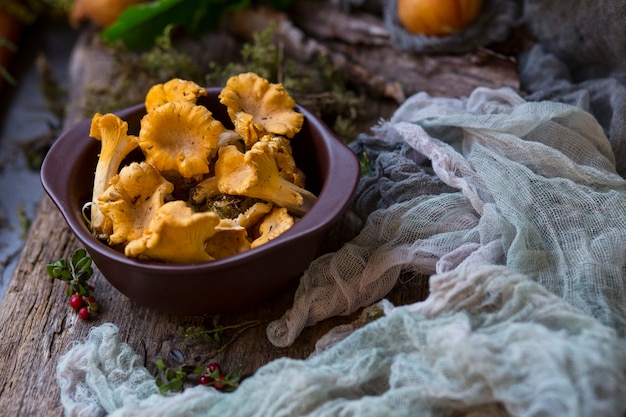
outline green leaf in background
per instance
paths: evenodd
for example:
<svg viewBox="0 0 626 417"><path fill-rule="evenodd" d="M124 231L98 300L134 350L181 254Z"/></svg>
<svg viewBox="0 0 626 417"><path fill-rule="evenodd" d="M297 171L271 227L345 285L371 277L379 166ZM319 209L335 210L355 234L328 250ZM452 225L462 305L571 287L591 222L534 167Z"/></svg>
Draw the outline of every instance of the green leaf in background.
<svg viewBox="0 0 626 417"><path fill-rule="evenodd" d="M196 36L209 29L217 27L224 12L246 8L251 0L156 0L148 3L141 3L130 7L123 12L115 23L103 31L100 35L109 42L121 41L128 49L135 50L152 46L156 38L161 35L167 26L181 27L186 29L190 34Z"/></svg>
<svg viewBox="0 0 626 417"><path fill-rule="evenodd" d="M131 6L123 12L113 25L101 32L101 37L110 42L122 42L130 51L153 46L156 38L162 34L167 26L185 28L193 36L197 36L218 26L223 15L227 12L241 10L249 6L255 0L154 0L147 3L142 3ZM292 0L266 0L258 2L280 9L286 9L290 4Z"/></svg>

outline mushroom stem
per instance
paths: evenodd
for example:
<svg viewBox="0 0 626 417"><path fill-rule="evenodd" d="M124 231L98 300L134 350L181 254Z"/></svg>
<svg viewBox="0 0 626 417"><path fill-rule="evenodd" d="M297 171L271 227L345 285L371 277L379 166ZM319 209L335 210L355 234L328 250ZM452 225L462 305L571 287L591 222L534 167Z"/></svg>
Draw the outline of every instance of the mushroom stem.
<svg viewBox="0 0 626 417"><path fill-rule="evenodd" d="M215 175L218 189L224 194L243 195L271 202L280 207L284 207L294 216L301 217L308 212L317 199L313 193L286 180L280 176L276 161L267 143L258 141L253 148L243 154L235 146L230 145L220 149L218 159L215 166Z"/></svg>
<svg viewBox="0 0 626 417"><path fill-rule="evenodd" d="M94 184L92 192L91 217L91 231L100 238L108 238L113 231L111 221L106 218L99 208L98 200L107 188L111 179L118 173L119 167L126 156L138 146L137 137L127 134L128 124L117 116L111 113L103 115L96 113L92 119L90 130L90 136L101 142L101 149L94 176Z"/></svg>

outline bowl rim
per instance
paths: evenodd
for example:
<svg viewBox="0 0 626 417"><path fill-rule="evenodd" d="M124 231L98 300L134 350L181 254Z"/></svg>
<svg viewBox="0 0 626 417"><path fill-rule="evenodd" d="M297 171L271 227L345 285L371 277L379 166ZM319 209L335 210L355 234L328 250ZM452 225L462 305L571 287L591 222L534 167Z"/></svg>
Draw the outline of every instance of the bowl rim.
<svg viewBox="0 0 626 417"><path fill-rule="evenodd" d="M73 154L82 155L91 144L87 139L96 140L89 137L91 119L87 118L77 122L66 129L54 142L43 161L40 172L40 178L43 188L54 203L72 232L88 249L103 257L109 258L129 268L146 270L156 273L195 271L202 269L217 271L228 269L234 264L249 263L272 252L285 245L317 230L329 228L349 205L356 189L360 174L360 167L357 156L347 145L340 141L324 122L303 106L296 104L295 109L305 115L306 122L310 124L310 129L319 131L322 138L321 142L326 154L331 155L342 163L328 164L327 178L319 192L317 200L308 213L302 217L287 231L278 237L256 248L218 260L198 263L177 264L154 261L139 260L128 257L94 237L83 220L81 213L74 213L69 196L69 187L59 187L58 184L68 184L73 171L69 169L60 171L56 169L59 163L67 163L65 156L70 148ZM129 116L139 111L145 111L145 105L140 103L112 113L124 120ZM221 87L207 87L208 94L219 94ZM75 136L83 130L85 141L76 143ZM324 213L324 216L308 216L312 211ZM328 180L333 178L343 178L339 188L336 181Z"/></svg>

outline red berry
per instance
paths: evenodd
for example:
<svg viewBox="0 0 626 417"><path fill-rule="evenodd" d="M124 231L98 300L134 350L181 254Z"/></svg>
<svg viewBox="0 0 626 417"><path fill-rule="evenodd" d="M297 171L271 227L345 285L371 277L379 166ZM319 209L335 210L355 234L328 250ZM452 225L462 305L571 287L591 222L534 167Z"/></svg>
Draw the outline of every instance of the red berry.
<svg viewBox="0 0 626 417"><path fill-rule="evenodd" d="M215 380L213 384L214 387L219 390L220 389L224 388L225 385L224 380L225 378L223 374L220 374Z"/></svg>
<svg viewBox="0 0 626 417"><path fill-rule="evenodd" d="M90 313L88 308L86 307L82 307L78 312L80 318L84 320L86 320L90 318Z"/></svg>
<svg viewBox="0 0 626 417"><path fill-rule="evenodd" d="M220 363L214 362L213 363L209 363L207 366L207 370L209 374L212 374L216 372L216 370L219 375L221 372L221 368L219 364Z"/></svg>
<svg viewBox="0 0 626 417"><path fill-rule="evenodd" d="M73 294L70 298L70 305L73 309L77 311L84 307L84 302L82 297L78 294Z"/></svg>
<svg viewBox="0 0 626 417"><path fill-rule="evenodd" d="M211 383L212 382L212 378L208 377L210 376L203 375L199 377L198 382L199 384L203 385L207 385Z"/></svg>

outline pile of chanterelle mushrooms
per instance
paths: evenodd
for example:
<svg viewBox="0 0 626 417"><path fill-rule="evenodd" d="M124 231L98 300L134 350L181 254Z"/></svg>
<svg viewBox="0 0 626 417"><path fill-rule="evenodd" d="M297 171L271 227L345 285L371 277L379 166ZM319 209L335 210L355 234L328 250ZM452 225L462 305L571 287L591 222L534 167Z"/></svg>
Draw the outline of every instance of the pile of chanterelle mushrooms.
<svg viewBox="0 0 626 417"><path fill-rule="evenodd" d="M253 73L245 73L229 78L218 99L226 107L235 129L226 129L205 106L196 103L198 98L207 94L206 89L191 81L176 79L151 87L145 99L146 114L142 117L138 136L128 135L128 123L113 114L96 114L92 120L90 136L101 141L101 150L96 168L92 200L85 205L90 209L89 224L94 235L121 250L130 257L176 263L204 262L224 258L259 246L287 231L315 202L316 196L304 188L304 175L294 162L290 141L301 129L304 116L295 110L295 102L281 84L273 84ZM119 168L129 154L139 147L144 158Z"/></svg>

